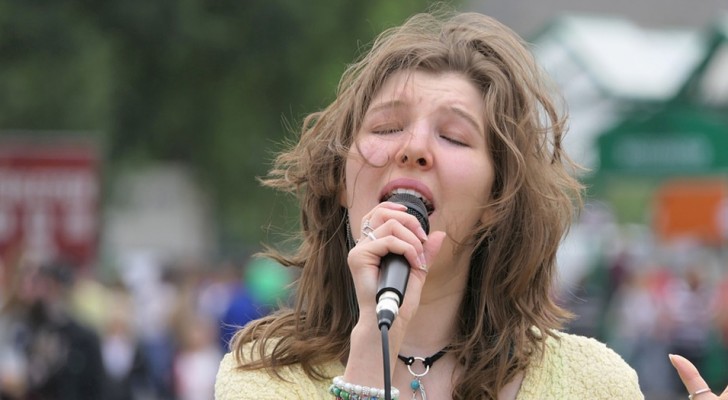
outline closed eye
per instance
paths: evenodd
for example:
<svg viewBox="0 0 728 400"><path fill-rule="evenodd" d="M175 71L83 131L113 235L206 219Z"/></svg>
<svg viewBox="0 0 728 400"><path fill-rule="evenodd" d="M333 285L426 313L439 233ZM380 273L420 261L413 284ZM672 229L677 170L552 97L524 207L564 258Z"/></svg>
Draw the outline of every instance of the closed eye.
<svg viewBox="0 0 728 400"><path fill-rule="evenodd" d="M404 129L397 127L393 127L395 128L386 128L376 129L372 131L372 133L377 134L383 135L385 134L389 134L401 132Z"/></svg>
<svg viewBox="0 0 728 400"><path fill-rule="evenodd" d="M466 147L468 146L467 144L456 139L452 137L448 136L441 135L442 138L447 141L455 145L460 146Z"/></svg>

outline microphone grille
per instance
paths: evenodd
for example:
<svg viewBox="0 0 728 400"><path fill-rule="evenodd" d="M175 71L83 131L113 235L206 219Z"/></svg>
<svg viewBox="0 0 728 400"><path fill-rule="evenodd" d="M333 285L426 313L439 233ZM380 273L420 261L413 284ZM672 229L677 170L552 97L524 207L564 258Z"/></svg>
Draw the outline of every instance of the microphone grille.
<svg viewBox="0 0 728 400"><path fill-rule="evenodd" d="M429 234L429 222L427 216L427 210L425 205L421 199L415 195L404 193L396 193L386 200L407 206L407 213L416 217L420 223L425 232Z"/></svg>

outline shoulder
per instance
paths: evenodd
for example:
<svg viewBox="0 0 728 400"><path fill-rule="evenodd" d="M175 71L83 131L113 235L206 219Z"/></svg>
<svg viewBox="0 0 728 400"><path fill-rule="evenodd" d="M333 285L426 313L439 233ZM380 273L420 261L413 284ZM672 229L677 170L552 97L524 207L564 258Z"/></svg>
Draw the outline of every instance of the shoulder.
<svg viewBox="0 0 728 400"><path fill-rule="evenodd" d="M564 362L575 364L582 364L586 361L592 361L592 363L598 363L602 366L612 369L618 370L631 369L619 355L603 343L592 338L560 332L558 332L556 340L551 338L547 340L548 351L554 356Z"/></svg>
<svg viewBox="0 0 728 400"><path fill-rule="evenodd" d="M615 352L602 343L592 338L558 332L556 338L548 338L545 352L542 357L534 361L528 371L522 387L524 394L530 393L536 396L542 396L546 393L557 396L575 397L597 399L642 399L636 372ZM541 398L524 396L518 399Z"/></svg>
<svg viewBox="0 0 728 400"><path fill-rule="evenodd" d="M239 368L239 364L235 357L232 353L227 353L221 361L218 371L215 384L215 400L271 399L329 398L328 391L330 380L313 380L307 376L300 365L293 365L281 367L276 370L277 374L263 369L249 370L243 370ZM331 362L320 366L321 370L324 374L333 376L343 374L343 365ZM252 345L247 343L242 349L246 355L253 355L257 354Z"/></svg>

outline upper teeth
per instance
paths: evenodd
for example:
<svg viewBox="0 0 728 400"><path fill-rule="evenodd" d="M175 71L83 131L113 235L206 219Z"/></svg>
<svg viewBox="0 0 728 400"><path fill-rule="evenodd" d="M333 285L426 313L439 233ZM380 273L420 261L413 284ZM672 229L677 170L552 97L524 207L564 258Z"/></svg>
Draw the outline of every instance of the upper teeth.
<svg viewBox="0 0 728 400"><path fill-rule="evenodd" d="M426 206L430 206L431 204L430 203L424 195L417 191L413 189L411 189L397 188L390 192L388 196L387 195L388 198L394 195L395 194L406 194L413 195L419 198Z"/></svg>

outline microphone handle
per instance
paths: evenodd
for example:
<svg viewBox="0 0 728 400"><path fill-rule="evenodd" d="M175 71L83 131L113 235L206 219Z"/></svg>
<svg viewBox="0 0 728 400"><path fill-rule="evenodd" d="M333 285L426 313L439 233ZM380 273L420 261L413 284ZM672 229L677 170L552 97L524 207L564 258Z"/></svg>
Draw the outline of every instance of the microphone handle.
<svg viewBox="0 0 728 400"><path fill-rule="evenodd" d="M382 294L387 291L394 292L398 299L398 305L402 304L410 273L410 268L408 263L404 256L397 254L390 253L382 257L378 285L378 291L376 297L378 302Z"/></svg>

